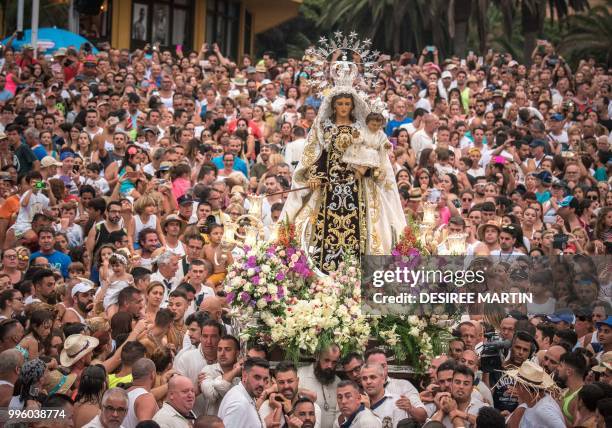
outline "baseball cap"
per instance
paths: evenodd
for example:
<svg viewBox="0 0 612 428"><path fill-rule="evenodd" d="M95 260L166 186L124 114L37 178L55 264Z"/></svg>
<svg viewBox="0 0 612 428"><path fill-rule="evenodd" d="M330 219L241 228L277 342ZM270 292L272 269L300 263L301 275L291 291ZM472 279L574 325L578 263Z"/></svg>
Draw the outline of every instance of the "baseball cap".
<svg viewBox="0 0 612 428"><path fill-rule="evenodd" d="M171 162L163 161L165 162L161 162L159 169L159 171L166 171L170 169L173 166Z"/></svg>
<svg viewBox="0 0 612 428"><path fill-rule="evenodd" d="M559 113L556 113L551 116L551 120L554 121L559 122L564 120L564 116L563 115Z"/></svg>
<svg viewBox="0 0 612 428"><path fill-rule="evenodd" d="M187 204L191 204L195 201L191 196L187 195L183 195L177 199L178 204L181 205Z"/></svg>
<svg viewBox="0 0 612 428"><path fill-rule="evenodd" d="M599 328L605 325L609 327L612 327L612 315L610 315L604 320L596 323L596 327Z"/></svg>
<svg viewBox="0 0 612 428"><path fill-rule="evenodd" d="M44 168L52 166L62 166L62 163L57 161L56 159L50 156L46 156L44 157L43 157L40 163L41 167Z"/></svg>
<svg viewBox="0 0 612 428"><path fill-rule="evenodd" d="M0 132L0 140L8 139L8 137L4 132Z"/></svg>
<svg viewBox="0 0 612 428"><path fill-rule="evenodd" d="M566 207L570 206L571 203L574 198L573 196L569 195L562 199L558 204L559 207Z"/></svg>
<svg viewBox="0 0 612 428"><path fill-rule="evenodd" d="M544 141L539 139L535 139L530 143L530 147L532 148L541 147L545 147L545 143Z"/></svg>
<svg viewBox="0 0 612 428"><path fill-rule="evenodd" d="M447 71L442 72L441 77L442 79L447 78L451 78L452 80L452 73L450 71L446 70Z"/></svg>
<svg viewBox="0 0 612 428"><path fill-rule="evenodd" d="M552 174L548 171L545 170L540 172L534 176L543 182L543 183L550 184L552 183Z"/></svg>
<svg viewBox="0 0 612 428"><path fill-rule="evenodd" d="M257 72L256 67L250 66L246 69L247 74L252 74Z"/></svg>
<svg viewBox="0 0 612 428"><path fill-rule="evenodd" d="M547 316L548 321L555 324L561 322L566 322L566 323L571 325L575 324L575 319L576 321L575 315L569 310L565 311L560 311L551 315ZM612 323L612 317L609 317L611 321Z"/></svg>
<svg viewBox="0 0 612 428"><path fill-rule="evenodd" d="M90 284L84 282L80 282L73 286L73 287L71 291L71 296L74 298L77 293L86 293L94 289L94 287Z"/></svg>

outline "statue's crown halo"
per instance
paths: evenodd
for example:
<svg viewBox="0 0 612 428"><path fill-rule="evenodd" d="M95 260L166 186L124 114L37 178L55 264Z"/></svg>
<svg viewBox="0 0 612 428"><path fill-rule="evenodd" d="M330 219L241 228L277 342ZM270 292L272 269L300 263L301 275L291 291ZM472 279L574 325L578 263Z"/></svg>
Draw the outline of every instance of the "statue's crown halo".
<svg viewBox="0 0 612 428"><path fill-rule="evenodd" d="M368 86L373 87L374 83L373 79L381 69L377 61L379 52L371 50L371 40L367 39L363 40L358 39L358 35L354 31L345 36L341 31L336 31L331 38L321 37L317 45L306 50L306 55L312 62L315 70L311 75L310 84L321 90L329 85L329 80L333 81L334 87L341 88L353 87L357 81L361 80Z"/></svg>

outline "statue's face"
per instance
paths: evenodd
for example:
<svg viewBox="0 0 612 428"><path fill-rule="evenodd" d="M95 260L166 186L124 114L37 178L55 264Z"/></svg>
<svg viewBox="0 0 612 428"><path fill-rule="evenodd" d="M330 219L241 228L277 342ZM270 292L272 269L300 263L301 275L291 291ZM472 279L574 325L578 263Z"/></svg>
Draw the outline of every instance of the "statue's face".
<svg viewBox="0 0 612 428"><path fill-rule="evenodd" d="M353 108L353 101L351 97L343 97L336 100L334 108L337 118L348 118Z"/></svg>

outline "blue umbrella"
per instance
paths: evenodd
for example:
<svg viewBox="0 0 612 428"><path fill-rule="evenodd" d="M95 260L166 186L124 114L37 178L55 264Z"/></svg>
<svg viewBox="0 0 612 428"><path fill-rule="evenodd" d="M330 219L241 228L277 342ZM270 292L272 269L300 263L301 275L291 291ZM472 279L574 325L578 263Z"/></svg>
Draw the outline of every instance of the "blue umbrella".
<svg viewBox="0 0 612 428"><path fill-rule="evenodd" d="M38 35L38 45L40 50L44 49L44 53L50 54L61 48L67 48L71 46L78 50L83 43L89 43L92 47L92 53L96 54L98 51L89 41L80 35L64 29L56 28L39 28ZM22 40L14 39L12 46L17 50L21 49L24 44L31 44L31 30L24 30L24 36ZM2 41L3 46L7 44L8 37Z"/></svg>

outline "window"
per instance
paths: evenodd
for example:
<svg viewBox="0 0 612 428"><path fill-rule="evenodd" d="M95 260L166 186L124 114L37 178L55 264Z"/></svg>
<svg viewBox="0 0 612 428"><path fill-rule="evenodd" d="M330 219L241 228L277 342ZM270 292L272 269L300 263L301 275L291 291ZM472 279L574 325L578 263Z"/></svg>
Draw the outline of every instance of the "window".
<svg viewBox="0 0 612 428"><path fill-rule="evenodd" d="M207 0L207 7L206 30L206 42L210 45L217 43L223 55L227 57L237 58L239 29L240 5L238 2L231 0Z"/></svg>
<svg viewBox="0 0 612 428"><path fill-rule="evenodd" d="M153 44L158 43L163 47L173 47L177 45L182 45L184 49L191 49L192 41L192 31L193 1L185 0L169 0L165 1L135 0L132 5L131 44L133 48L141 48L148 43Z"/></svg>

